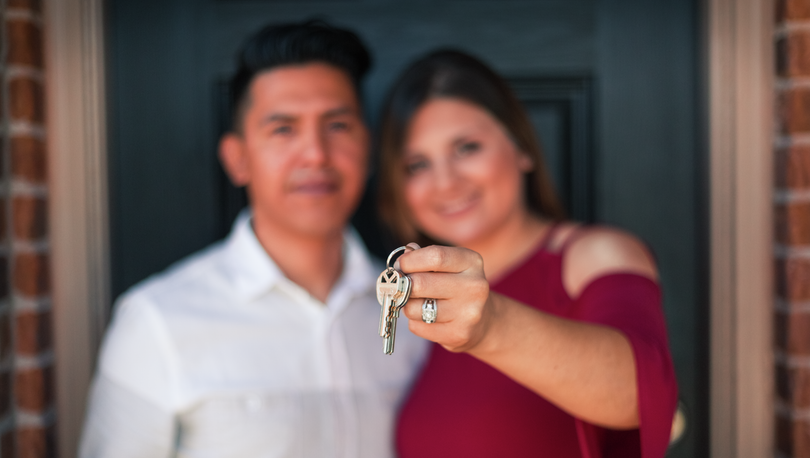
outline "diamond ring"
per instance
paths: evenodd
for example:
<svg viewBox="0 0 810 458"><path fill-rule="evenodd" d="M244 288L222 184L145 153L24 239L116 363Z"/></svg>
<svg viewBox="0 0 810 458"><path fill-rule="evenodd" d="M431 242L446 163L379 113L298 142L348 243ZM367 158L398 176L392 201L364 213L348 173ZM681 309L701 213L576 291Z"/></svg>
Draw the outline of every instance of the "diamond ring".
<svg viewBox="0 0 810 458"><path fill-rule="evenodd" d="M437 307L436 300L428 298L423 302L422 309L422 321L428 324L436 322L437 312Z"/></svg>

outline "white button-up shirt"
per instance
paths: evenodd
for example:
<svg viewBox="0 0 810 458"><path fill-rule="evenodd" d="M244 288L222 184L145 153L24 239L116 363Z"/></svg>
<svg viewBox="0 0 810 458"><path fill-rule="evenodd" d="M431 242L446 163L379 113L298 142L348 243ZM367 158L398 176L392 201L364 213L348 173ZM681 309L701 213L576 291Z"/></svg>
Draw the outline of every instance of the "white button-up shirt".
<svg viewBox="0 0 810 458"><path fill-rule="evenodd" d="M372 262L357 235L350 231L345 232L343 272L324 305L284 276L261 246L251 228L247 213L242 213L229 237L134 287L118 301L115 316L104 341L90 399L80 454L82 458L179 457L358 457L379 458L393 456L393 434L396 413L426 355L427 343L409 332L405 316L400 319L394 355L384 355L378 331L380 308L375 296L375 281L384 266Z"/></svg>

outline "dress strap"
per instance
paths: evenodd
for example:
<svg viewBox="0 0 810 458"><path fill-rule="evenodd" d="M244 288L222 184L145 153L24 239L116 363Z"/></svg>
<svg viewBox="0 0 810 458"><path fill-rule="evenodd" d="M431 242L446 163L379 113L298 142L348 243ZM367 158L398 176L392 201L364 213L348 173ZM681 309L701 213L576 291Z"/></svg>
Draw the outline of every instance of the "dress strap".
<svg viewBox="0 0 810 458"><path fill-rule="evenodd" d="M547 229L539 246L541 251L547 251L548 248L551 242L554 238L554 236L561 225L560 221L553 221L548 229Z"/></svg>
<svg viewBox="0 0 810 458"><path fill-rule="evenodd" d="M577 224L567 235L564 241L560 245L557 251L562 254L567 250L569 246L587 232L587 226L581 224Z"/></svg>

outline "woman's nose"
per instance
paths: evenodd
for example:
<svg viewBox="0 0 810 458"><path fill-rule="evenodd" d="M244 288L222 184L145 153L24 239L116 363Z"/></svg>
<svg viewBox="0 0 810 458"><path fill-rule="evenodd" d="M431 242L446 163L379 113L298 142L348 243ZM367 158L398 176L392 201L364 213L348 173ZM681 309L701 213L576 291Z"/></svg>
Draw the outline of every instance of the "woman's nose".
<svg viewBox="0 0 810 458"><path fill-rule="evenodd" d="M449 161L439 165L435 169L436 173L434 175L435 186L438 191L442 191L451 190L457 186L460 178L458 171L450 161Z"/></svg>

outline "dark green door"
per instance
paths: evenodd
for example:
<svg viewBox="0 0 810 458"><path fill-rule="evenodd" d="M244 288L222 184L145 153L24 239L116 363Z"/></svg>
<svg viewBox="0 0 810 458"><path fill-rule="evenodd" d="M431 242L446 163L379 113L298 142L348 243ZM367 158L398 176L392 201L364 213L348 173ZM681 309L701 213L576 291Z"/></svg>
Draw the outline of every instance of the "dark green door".
<svg viewBox="0 0 810 458"><path fill-rule="evenodd" d="M114 294L118 294L136 282L224 235L242 198L226 183L215 158L216 141L223 121L222 83L233 69L233 54L246 35L266 23L321 17L358 31L373 51L376 63L366 86L366 109L372 125L385 91L395 75L414 57L437 46L460 47L485 59L508 78L531 113L553 169L555 182L572 216L617 225L640 235L653 247L660 263L671 343L688 424L684 438L671 449L671 457L708 456L708 328L705 165L698 40L699 8L695 1L589 0L320 0L110 0L111 188ZM369 195L354 220L372 250L382 254L390 247L376 226Z"/></svg>

